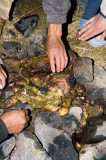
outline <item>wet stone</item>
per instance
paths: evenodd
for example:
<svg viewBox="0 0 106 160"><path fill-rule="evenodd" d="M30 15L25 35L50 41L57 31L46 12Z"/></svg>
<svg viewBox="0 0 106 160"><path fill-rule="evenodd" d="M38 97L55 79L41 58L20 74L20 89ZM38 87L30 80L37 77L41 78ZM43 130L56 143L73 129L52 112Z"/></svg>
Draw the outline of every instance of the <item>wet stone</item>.
<svg viewBox="0 0 106 160"><path fill-rule="evenodd" d="M44 150L36 137L32 132L28 131L25 131L17 135L17 137L16 150L12 153L11 158L11 160L52 160L45 150Z"/></svg>
<svg viewBox="0 0 106 160"><path fill-rule="evenodd" d="M8 139L2 143L0 145L0 160L2 160L8 156L11 152L15 146L16 140L15 142L15 138L13 135L12 137Z"/></svg>
<svg viewBox="0 0 106 160"><path fill-rule="evenodd" d="M81 144L91 144L100 142L106 139L106 115L102 115L98 117L94 117L87 120L86 126L85 126L82 128L81 128L79 133L75 134L74 134L76 141L80 143Z"/></svg>
<svg viewBox="0 0 106 160"><path fill-rule="evenodd" d="M28 37L32 34L36 27L38 22L39 17L37 16L39 15L33 15L31 16L27 16L22 18L17 22L15 24L16 29L20 32L23 36Z"/></svg>

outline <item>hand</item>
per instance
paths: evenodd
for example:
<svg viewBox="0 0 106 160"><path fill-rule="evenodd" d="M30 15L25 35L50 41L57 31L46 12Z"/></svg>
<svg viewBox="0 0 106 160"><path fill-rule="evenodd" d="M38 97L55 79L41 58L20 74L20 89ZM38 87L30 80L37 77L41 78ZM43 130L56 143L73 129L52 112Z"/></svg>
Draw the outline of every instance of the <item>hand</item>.
<svg viewBox="0 0 106 160"><path fill-rule="evenodd" d="M26 126L26 125L29 120L29 116L27 114L27 110L10 110L12 111L8 111L4 113L1 117L2 120L5 124L7 128L9 134L16 134L22 132L22 131Z"/></svg>
<svg viewBox="0 0 106 160"><path fill-rule="evenodd" d="M5 87L6 83L7 75L4 70L1 64L0 67L0 89L3 89Z"/></svg>
<svg viewBox="0 0 106 160"><path fill-rule="evenodd" d="M51 68L52 72L55 72L53 73L58 72L63 71L63 70L66 66L68 62L68 58L66 52L65 47L61 39L61 25L57 24L52 24L49 26L48 35L47 46L47 50L50 61Z"/></svg>
<svg viewBox="0 0 106 160"><path fill-rule="evenodd" d="M101 39L104 39L106 36L106 30L105 32L106 28L106 19L99 14L97 14L97 15L90 19L84 24L84 28L79 32L79 39L83 41L87 40L101 33L104 33L101 35Z"/></svg>

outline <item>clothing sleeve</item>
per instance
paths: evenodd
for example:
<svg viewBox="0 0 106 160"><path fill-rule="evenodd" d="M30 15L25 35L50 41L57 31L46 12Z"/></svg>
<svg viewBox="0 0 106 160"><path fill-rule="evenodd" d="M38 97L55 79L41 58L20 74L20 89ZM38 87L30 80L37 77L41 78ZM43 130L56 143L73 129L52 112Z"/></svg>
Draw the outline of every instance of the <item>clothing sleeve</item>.
<svg viewBox="0 0 106 160"><path fill-rule="evenodd" d="M102 0L88 0L85 10L83 15L83 19L89 19L96 15L96 14L99 9L102 2ZM105 10L106 8L106 3L105 4ZM104 0L105 2L106 2L106 0Z"/></svg>
<svg viewBox="0 0 106 160"><path fill-rule="evenodd" d="M4 122L0 119L0 143L5 140L8 136L8 131Z"/></svg>
<svg viewBox="0 0 106 160"><path fill-rule="evenodd" d="M53 24L62 24L66 22L67 20L67 14L71 6L71 4L70 0L43 0L43 8L47 16L47 22Z"/></svg>
<svg viewBox="0 0 106 160"><path fill-rule="evenodd" d="M102 0L102 3L100 9L100 13L105 19L106 17L106 0Z"/></svg>

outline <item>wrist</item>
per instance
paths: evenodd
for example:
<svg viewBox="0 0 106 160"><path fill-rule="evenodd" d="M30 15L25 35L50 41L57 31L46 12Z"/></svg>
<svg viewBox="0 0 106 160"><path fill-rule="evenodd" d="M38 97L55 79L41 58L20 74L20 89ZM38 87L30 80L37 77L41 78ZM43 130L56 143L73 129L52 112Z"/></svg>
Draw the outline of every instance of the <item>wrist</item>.
<svg viewBox="0 0 106 160"><path fill-rule="evenodd" d="M55 36L61 37L62 35L62 24L49 24L48 29L48 36L52 37Z"/></svg>

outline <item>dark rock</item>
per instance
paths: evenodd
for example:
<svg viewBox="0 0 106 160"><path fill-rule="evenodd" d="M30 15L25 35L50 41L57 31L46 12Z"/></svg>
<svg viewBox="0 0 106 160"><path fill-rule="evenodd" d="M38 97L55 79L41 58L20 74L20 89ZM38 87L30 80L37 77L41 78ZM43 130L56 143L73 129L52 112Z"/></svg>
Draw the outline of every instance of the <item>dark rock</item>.
<svg viewBox="0 0 106 160"><path fill-rule="evenodd" d="M26 37L28 37L32 34L35 29L36 25L37 27L38 20L38 18L39 20L38 15L31 15L33 16L29 16L21 18L18 22L15 23L15 26L18 31L23 35Z"/></svg>
<svg viewBox="0 0 106 160"><path fill-rule="evenodd" d="M11 160L51 160L51 159L47 153L43 148L34 134L29 131L25 131L17 135L17 137L16 150L12 153L11 158Z"/></svg>
<svg viewBox="0 0 106 160"><path fill-rule="evenodd" d="M22 51L23 52L21 52L16 56L20 59L27 57L29 55L27 53Z"/></svg>
<svg viewBox="0 0 106 160"><path fill-rule="evenodd" d="M46 44L47 40L48 29L46 28L44 28L42 32L42 43L45 48L46 48Z"/></svg>
<svg viewBox="0 0 106 160"><path fill-rule="evenodd" d="M15 48L17 50L21 50L22 46L20 43L16 42L6 41L8 42L3 42L3 45L2 45L4 49L10 49Z"/></svg>
<svg viewBox="0 0 106 160"><path fill-rule="evenodd" d="M103 141L95 144L86 145L80 150L79 159L82 160L106 160L106 140Z"/></svg>
<svg viewBox="0 0 106 160"><path fill-rule="evenodd" d="M58 127L62 126L62 121L59 115L57 115L59 114L55 112L45 111L47 110L43 111L40 113L38 114L40 115L36 118L40 119L38 118L40 117L43 123L46 124L51 127L56 128L60 128Z"/></svg>
<svg viewBox="0 0 106 160"><path fill-rule="evenodd" d="M16 140L15 142L15 138L13 135L12 137L0 144L0 160L2 160L8 156L11 152L15 146Z"/></svg>
<svg viewBox="0 0 106 160"><path fill-rule="evenodd" d="M2 52L2 54L3 54L8 57L11 57L15 55L15 57L18 53L18 50L15 48L11 48L13 49L7 49Z"/></svg>
<svg viewBox="0 0 106 160"><path fill-rule="evenodd" d="M75 140L81 144L91 144L100 142L106 139L106 115L101 115L101 116L93 118L88 119L86 124L87 125L82 128L81 129L79 133L75 134L75 137L73 138L77 139Z"/></svg>
<svg viewBox="0 0 106 160"><path fill-rule="evenodd" d="M15 32L11 29L10 28L9 33L12 37L16 37L16 36Z"/></svg>
<svg viewBox="0 0 106 160"><path fill-rule="evenodd" d="M62 117L62 119L63 129L71 135L78 129L80 125L80 121L82 116L82 109L79 107L71 107L69 113L66 115Z"/></svg>
<svg viewBox="0 0 106 160"><path fill-rule="evenodd" d="M93 80L93 63L91 59L90 58L82 57L78 57L76 62L74 63L73 67L74 75L78 83L82 85L83 84L90 82Z"/></svg>
<svg viewBox="0 0 106 160"><path fill-rule="evenodd" d="M4 91L5 95L5 99L6 99L11 96L14 95L13 90L12 92L12 87L11 86L7 86Z"/></svg>
<svg viewBox="0 0 106 160"><path fill-rule="evenodd" d="M62 130L61 122L60 118L56 115L48 114L49 115L47 118L46 113L46 111L45 113L37 117L35 121L35 134L38 138L48 153L52 158L54 160L70 160L70 156L71 158L71 160L78 160L78 155L74 149L71 138ZM57 128L59 129L56 129Z"/></svg>
<svg viewBox="0 0 106 160"><path fill-rule="evenodd" d="M37 56L45 54L42 48L41 48L35 44L31 44L26 47L24 49L23 47L22 54L27 54L29 56Z"/></svg>
<svg viewBox="0 0 106 160"><path fill-rule="evenodd" d="M37 43L41 42L42 38L42 35L37 34L33 34L30 38L29 42L30 40L30 44L39 44Z"/></svg>
<svg viewBox="0 0 106 160"><path fill-rule="evenodd" d="M86 89L85 93L84 91L84 96L86 96L91 100L95 100L93 101L98 100L99 100L104 107L104 110L106 110L106 72L102 67L95 65L94 66L94 78L92 82L84 84L84 85Z"/></svg>
<svg viewBox="0 0 106 160"><path fill-rule="evenodd" d="M14 107L13 105L12 109L27 109L32 110L32 107L29 105L28 104L19 102L20 103L17 103Z"/></svg>

